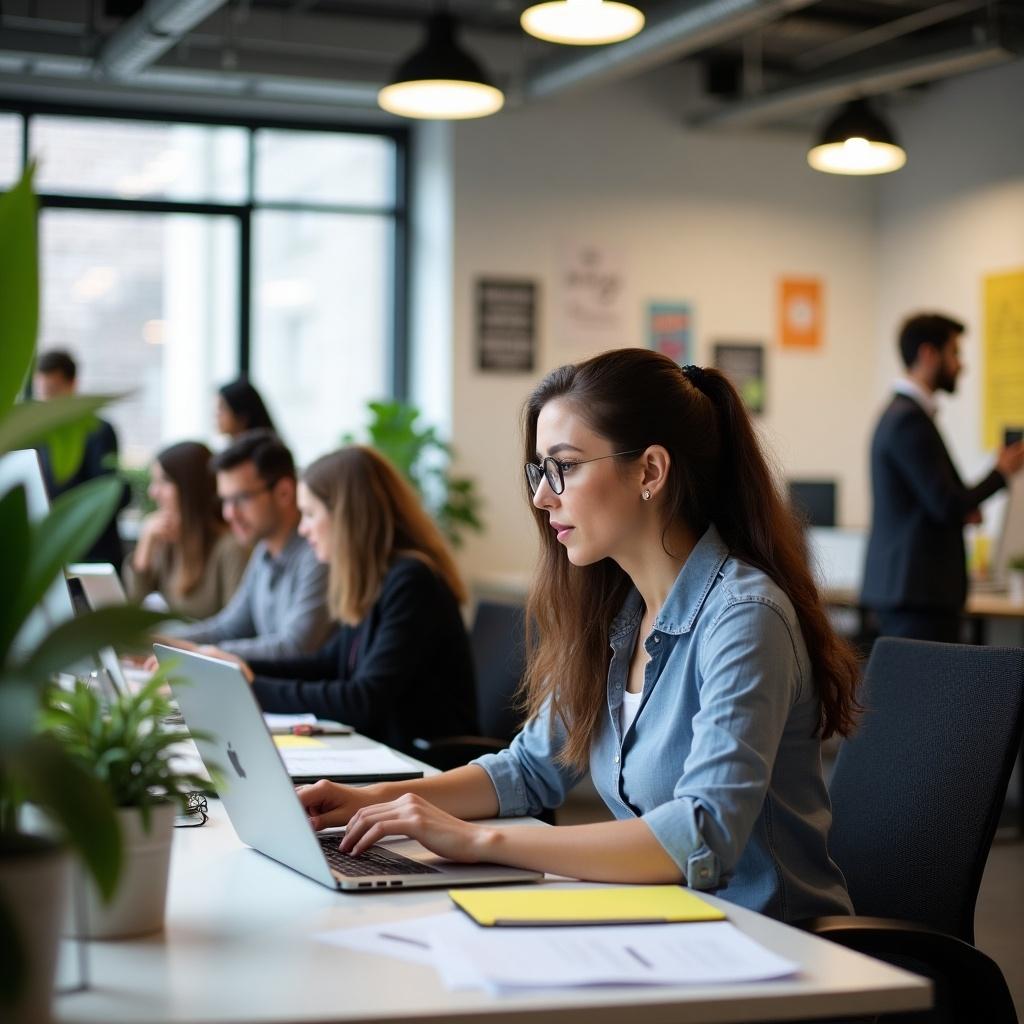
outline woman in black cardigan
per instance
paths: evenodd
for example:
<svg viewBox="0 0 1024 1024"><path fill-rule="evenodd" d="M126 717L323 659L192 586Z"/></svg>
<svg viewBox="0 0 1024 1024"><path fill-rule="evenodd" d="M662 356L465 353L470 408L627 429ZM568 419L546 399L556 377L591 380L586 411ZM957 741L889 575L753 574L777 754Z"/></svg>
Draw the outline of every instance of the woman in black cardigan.
<svg viewBox="0 0 1024 1024"><path fill-rule="evenodd" d="M266 712L307 712L345 722L362 733L398 749L411 752L413 738L476 732L473 666L459 605L467 595L444 540L412 489L386 460L368 447L350 446L317 459L305 472L297 490L302 517L299 530L329 570L328 608L342 627L322 649L310 656L281 660L254 659L247 664L255 694Z"/></svg>

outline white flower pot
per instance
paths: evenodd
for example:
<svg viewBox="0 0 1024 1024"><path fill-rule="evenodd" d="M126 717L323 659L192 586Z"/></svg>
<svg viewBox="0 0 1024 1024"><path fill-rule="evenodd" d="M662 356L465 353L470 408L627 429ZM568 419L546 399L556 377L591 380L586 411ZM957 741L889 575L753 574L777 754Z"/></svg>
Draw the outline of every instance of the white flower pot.
<svg viewBox="0 0 1024 1024"><path fill-rule="evenodd" d="M26 966L24 990L13 1006L0 1004L0 1018L7 1024L48 1024L51 1020L51 1008L60 929L65 910L70 857L64 849L41 837L17 836L0 846L0 897L14 924ZM8 956L10 952L6 948L1 955Z"/></svg>
<svg viewBox="0 0 1024 1024"><path fill-rule="evenodd" d="M162 930L164 923L171 846L176 805L168 803L152 807L150 814L150 832L143 831L141 815L137 808L120 808L117 812L124 845L122 868L115 893L110 903L104 903L92 879L86 876L80 867L76 867L74 884L85 886L84 912L78 921L76 914L69 915L67 933L75 937L93 939L116 939L143 935Z"/></svg>

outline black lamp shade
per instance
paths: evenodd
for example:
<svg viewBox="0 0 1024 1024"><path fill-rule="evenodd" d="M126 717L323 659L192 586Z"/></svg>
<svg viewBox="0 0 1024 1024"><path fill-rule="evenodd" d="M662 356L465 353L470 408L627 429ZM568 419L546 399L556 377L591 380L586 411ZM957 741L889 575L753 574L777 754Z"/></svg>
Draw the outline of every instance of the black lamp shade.
<svg viewBox="0 0 1024 1024"><path fill-rule="evenodd" d="M479 63L456 43L454 19L446 13L439 13L432 16L427 25L427 36L423 46L416 50L398 66L390 84L417 81L444 80L469 82L493 86Z"/></svg>
<svg viewBox="0 0 1024 1024"><path fill-rule="evenodd" d="M860 99L848 103L824 128L817 144L826 145L845 142L848 138L864 138L870 142L881 143L895 146L899 145L890 127L870 106L866 100Z"/></svg>

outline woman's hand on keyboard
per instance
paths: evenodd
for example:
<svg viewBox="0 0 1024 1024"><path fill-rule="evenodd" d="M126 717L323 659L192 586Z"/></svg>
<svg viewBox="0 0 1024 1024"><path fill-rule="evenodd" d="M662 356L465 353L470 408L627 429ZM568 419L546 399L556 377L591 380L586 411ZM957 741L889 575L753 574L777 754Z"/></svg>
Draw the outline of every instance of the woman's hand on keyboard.
<svg viewBox="0 0 1024 1024"><path fill-rule="evenodd" d="M471 863L486 859L494 830L485 826L469 823L447 813L417 794L408 793L386 803L374 803L351 812L347 820L347 829L340 845L341 852L357 855L388 836L403 835L416 840L437 855L458 862Z"/></svg>
<svg viewBox="0 0 1024 1024"><path fill-rule="evenodd" d="M297 794L309 818L312 828L317 831L327 828L346 825L353 814L360 808L380 801L381 795L375 786L355 787L321 780L314 784L298 787Z"/></svg>

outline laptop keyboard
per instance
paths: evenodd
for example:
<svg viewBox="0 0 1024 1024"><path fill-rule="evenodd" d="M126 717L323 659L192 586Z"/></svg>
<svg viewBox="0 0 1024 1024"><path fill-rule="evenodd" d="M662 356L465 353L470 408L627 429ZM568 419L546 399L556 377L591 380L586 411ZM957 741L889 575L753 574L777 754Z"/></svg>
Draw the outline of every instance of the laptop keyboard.
<svg viewBox="0 0 1024 1024"><path fill-rule="evenodd" d="M336 834L318 837L323 852L331 868L348 877L360 876L425 874L439 873L437 869L381 847L374 847L358 856L353 856L341 852L338 848L339 838Z"/></svg>

